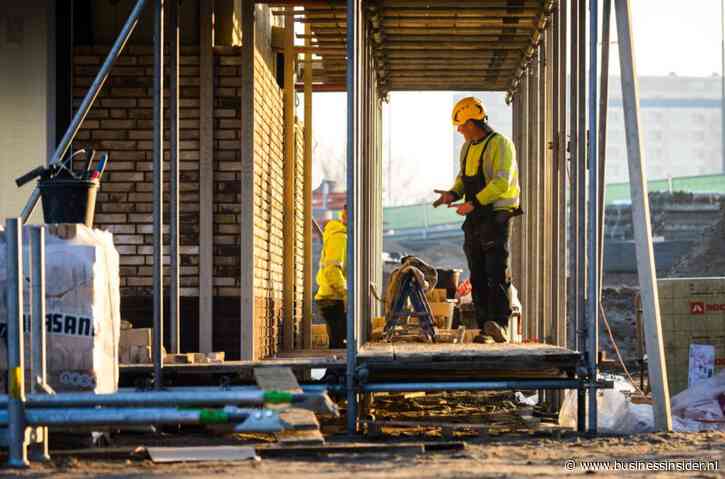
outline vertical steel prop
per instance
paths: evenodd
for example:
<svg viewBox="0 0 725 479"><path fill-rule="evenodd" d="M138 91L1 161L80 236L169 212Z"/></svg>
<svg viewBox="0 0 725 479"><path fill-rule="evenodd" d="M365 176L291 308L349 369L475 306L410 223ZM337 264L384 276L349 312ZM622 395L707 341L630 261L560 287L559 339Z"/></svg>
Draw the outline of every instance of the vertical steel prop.
<svg viewBox="0 0 725 479"><path fill-rule="evenodd" d="M169 70L169 109L170 157L169 200L170 212L169 239L170 243L169 252L170 259L169 266L170 273L169 312L170 339L169 346L172 353L180 353L180 314L179 281L179 196L178 188L179 176L179 83L180 42L179 29L179 0L170 0L169 7L169 20L170 48L169 57L170 61Z"/></svg>
<svg viewBox="0 0 725 479"><path fill-rule="evenodd" d="M31 237L31 254L32 268L31 272L32 284L31 337L31 351L32 355L31 372L31 392L40 392L41 386L47 385L46 336L46 329L45 324L46 310L45 295L46 291L45 282L45 226L33 226L30 231ZM48 427L43 427L38 431L41 435L40 446L31 448L31 459L41 461L50 461L48 446Z"/></svg>
<svg viewBox="0 0 725 479"><path fill-rule="evenodd" d="M155 0L154 35L154 48L153 117L154 122L153 131L153 226L154 234L153 257L153 341L152 348L154 368L154 387L157 391L162 388L162 377L163 357L162 352L163 330L163 196L163 154L164 144L163 137L164 133L163 114L164 35L164 0Z"/></svg>
<svg viewBox="0 0 725 479"><path fill-rule="evenodd" d="M637 262L637 268L644 315L644 325L648 362L648 369L654 405L655 429L663 431L672 431L672 424L670 398L659 310L659 302L653 249L650 212L647 191L647 181L644 152L640 131L639 88L634 55L634 42L630 6L629 0L615 0L615 13L617 26L627 151L629 171L631 199Z"/></svg>
<svg viewBox="0 0 725 479"><path fill-rule="evenodd" d="M22 246L23 242L22 227L22 218L7 218L6 223L5 234L7 252L6 256L7 280L6 294L7 316L7 349L8 381L8 466L14 468L22 468L28 465L25 435L24 403L25 399L24 381L25 377L24 358L23 315L23 288L24 280Z"/></svg>
<svg viewBox="0 0 725 479"><path fill-rule="evenodd" d="M598 252L599 238L599 206L598 201L599 195L598 186L599 182L597 140L597 85L598 75L597 71L598 55L598 0L590 0L590 25L589 98L589 142L588 146L589 170L589 207L587 236L588 244L587 250L588 272L587 305L587 337L588 345L587 349L588 371L590 379L589 394L589 418L588 431L591 435L597 432L597 389L595 383L597 379L599 302L599 256Z"/></svg>
<svg viewBox="0 0 725 479"><path fill-rule="evenodd" d="M348 217L347 266L347 281L348 291L346 344L347 360L346 378L347 394L347 427L349 434L357 431L357 417L358 395L356 381L356 374L358 346L358 316L359 304L357 279L359 264L357 263L359 246L360 206L358 189L359 185L359 144L360 58L359 44L360 34L361 0L347 0L347 70L346 74L347 96L347 205Z"/></svg>

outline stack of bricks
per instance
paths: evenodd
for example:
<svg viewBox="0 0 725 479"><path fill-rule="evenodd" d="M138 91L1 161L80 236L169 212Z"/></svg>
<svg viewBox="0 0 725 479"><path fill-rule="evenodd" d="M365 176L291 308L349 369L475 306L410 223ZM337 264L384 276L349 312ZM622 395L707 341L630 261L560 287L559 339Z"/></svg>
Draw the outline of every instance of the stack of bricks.
<svg viewBox="0 0 725 479"><path fill-rule="evenodd" d="M81 126L73 149L90 146L109 153L109 163L98 195L95 220L96 227L113 232L115 244L121 256L121 292L123 297L148 297L152 295L153 229L152 209L153 59L151 47L129 46L120 57L94 106ZM255 339L258 358L277 354L281 339L283 268L283 112L282 93L268 65L256 51L255 66L255 197L254 212L254 251ZM239 47L214 47L214 182L213 293L216 298L239 298L240 291L241 133L241 102L240 51ZM200 112L198 48L182 48L180 67L180 212L181 296L199 297L199 142ZM76 109L108 51L107 47L76 47L74 59L74 102ZM215 347L223 349L238 348L239 307L229 307L236 316L230 324L219 324L221 319L215 315ZM301 198L294 216L302 239ZM165 194L164 221L168 225L168 198ZM296 187L301 190L302 168L298 167L299 178ZM163 189L168 194L168 174ZM300 147L297 163L303 162ZM166 140L165 156L168 161L168 144ZM299 319L302 308L296 308Z"/></svg>

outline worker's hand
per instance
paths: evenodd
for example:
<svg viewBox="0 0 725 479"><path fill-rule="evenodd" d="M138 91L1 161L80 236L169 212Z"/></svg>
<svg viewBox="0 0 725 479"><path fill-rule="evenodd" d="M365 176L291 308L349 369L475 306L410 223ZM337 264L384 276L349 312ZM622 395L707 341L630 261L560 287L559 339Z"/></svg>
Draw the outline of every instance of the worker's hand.
<svg viewBox="0 0 725 479"><path fill-rule="evenodd" d="M433 203L433 207L436 208L442 204L448 205L457 199L456 198L455 195L449 191L441 190L433 190L440 195L438 199Z"/></svg>
<svg viewBox="0 0 725 479"><path fill-rule="evenodd" d="M455 207L456 209L456 213L462 216L465 216L474 211L474 207L473 203L469 202L466 202L461 204L449 205L449 207Z"/></svg>

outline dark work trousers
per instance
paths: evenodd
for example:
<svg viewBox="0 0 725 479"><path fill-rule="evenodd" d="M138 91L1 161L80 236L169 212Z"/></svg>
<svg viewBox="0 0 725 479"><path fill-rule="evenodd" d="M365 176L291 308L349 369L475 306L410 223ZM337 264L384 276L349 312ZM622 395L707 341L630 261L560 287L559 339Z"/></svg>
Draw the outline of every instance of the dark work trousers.
<svg viewBox="0 0 725 479"><path fill-rule="evenodd" d="M340 349L345 348L346 330L346 324L347 320L345 306L345 302L341 300L317 300L318 309L326 323L330 349Z"/></svg>
<svg viewBox="0 0 725 479"><path fill-rule="evenodd" d="M469 269L472 289L472 297L475 308L478 326L482 331L485 321L494 321L507 328L511 311L508 296L508 289L511 283L510 270L510 250L511 220L507 214L500 214L484 221L470 222L464 226L464 251L466 255Z"/></svg>

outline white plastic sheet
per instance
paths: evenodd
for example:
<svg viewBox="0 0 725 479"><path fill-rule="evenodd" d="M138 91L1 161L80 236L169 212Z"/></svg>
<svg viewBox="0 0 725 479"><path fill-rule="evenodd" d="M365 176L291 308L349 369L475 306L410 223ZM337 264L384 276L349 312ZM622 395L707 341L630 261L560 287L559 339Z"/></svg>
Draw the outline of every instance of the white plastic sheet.
<svg viewBox="0 0 725 479"><path fill-rule="evenodd" d="M695 432L709 430L725 430L725 414L722 406L725 402L725 371L721 371L718 375L698 383L673 397L671 403L673 430L677 432ZM600 432L627 434L649 432L654 430L653 406L646 404L633 404L628 395L635 389L623 377L615 376L606 378L614 381L614 390L599 390L598 395L598 424ZM560 412L559 421L562 426L576 428L576 391L567 391Z"/></svg>
<svg viewBox="0 0 725 479"><path fill-rule="evenodd" d="M628 434L652 431L653 420L651 406L634 404L630 401L630 394L636 390L623 376L601 374L600 379L613 381L613 389L598 389L597 394L598 431L605 433L617 433ZM573 390L567 390L559 415L559 424L566 427L577 428L577 393Z"/></svg>
<svg viewBox="0 0 725 479"><path fill-rule="evenodd" d="M79 226L76 237L68 241L46 233L46 315L48 382L57 391L77 391L84 390L105 393L116 392L118 382L118 355L120 322L119 256L113 244L111 233ZM30 278L29 227L24 228L24 271L25 277L24 304L26 331L30 329L28 319L31 306L29 292ZM0 370L4 370L7 364L6 341L6 313L5 294L0 297ZM4 232L0 231L0 292L6 289L6 253ZM30 335L25 334L26 368L30 368Z"/></svg>

